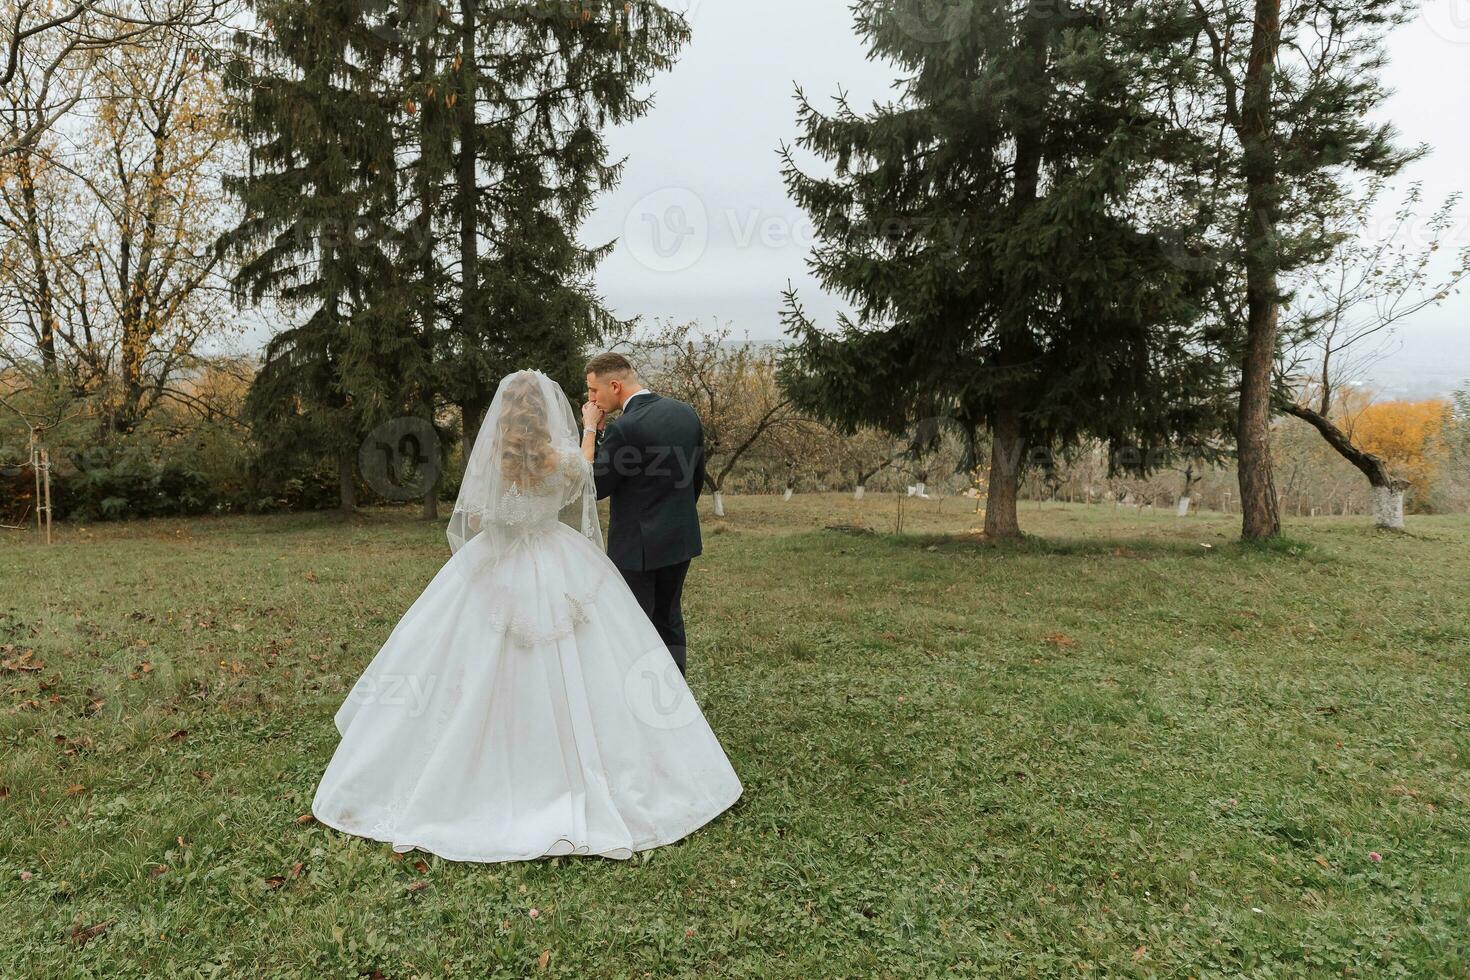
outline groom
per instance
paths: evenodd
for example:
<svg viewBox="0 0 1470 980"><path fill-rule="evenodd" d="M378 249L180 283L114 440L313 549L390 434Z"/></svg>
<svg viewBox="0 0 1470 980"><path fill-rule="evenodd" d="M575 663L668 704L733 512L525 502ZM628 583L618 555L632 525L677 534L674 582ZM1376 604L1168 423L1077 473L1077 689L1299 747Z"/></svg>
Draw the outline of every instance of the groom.
<svg viewBox="0 0 1470 980"><path fill-rule="evenodd" d="M595 355L585 367L589 401L583 406L583 451L595 450L593 466L598 500L611 497L608 553L669 649L682 675L686 670L686 637L680 604L683 585L692 559L703 552L696 504L705 480L704 438L700 418L689 404L653 393L641 385L629 360L616 352ZM608 425L605 414L619 408L622 414Z"/></svg>

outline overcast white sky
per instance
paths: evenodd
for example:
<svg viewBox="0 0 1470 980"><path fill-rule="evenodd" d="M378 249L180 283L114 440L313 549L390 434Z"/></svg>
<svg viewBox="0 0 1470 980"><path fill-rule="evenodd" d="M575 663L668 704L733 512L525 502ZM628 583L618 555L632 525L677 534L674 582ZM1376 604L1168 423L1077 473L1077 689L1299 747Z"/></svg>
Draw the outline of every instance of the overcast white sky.
<svg viewBox="0 0 1470 980"><path fill-rule="evenodd" d="M755 340L780 338L781 290L789 279L797 285L809 313L829 324L836 306L805 273L810 234L802 212L788 201L779 171L778 147L797 136L793 90L798 83L819 106L843 88L858 106L887 95L893 71L869 60L852 32L847 0L693 0L690 16L695 36L674 69L656 80L656 106L647 117L611 133L613 151L629 158L622 187L608 195L582 236L587 243L621 239L616 252L601 266L598 285L618 314L729 323ZM1422 181L1429 206L1470 183L1470 0L1426 0L1422 17L1393 36L1388 80L1396 92L1386 111L1408 143L1429 142L1435 152L1405 177ZM1389 393L1446 392L1470 379L1470 291L1407 322L1394 352L1377 368L1375 381ZM1470 244L1470 206L1460 205L1449 245Z"/></svg>

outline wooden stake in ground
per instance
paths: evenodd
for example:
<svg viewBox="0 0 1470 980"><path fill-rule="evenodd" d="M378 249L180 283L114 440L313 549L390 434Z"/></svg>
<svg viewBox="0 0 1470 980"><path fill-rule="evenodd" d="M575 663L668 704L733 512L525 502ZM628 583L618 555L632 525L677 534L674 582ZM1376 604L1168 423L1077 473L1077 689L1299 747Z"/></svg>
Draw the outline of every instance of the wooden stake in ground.
<svg viewBox="0 0 1470 980"><path fill-rule="evenodd" d="M40 451L40 466L44 488L45 529L47 545L53 544L52 530L51 486L49 472L49 451L43 446ZM39 500L38 502L38 518L39 516Z"/></svg>
<svg viewBox="0 0 1470 980"><path fill-rule="evenodd" d="M40 461L35 427L31 427L29 431L29 441L30 461L33 471L35 482L35 508L38 534L42 529L42 491Z"/></svg>

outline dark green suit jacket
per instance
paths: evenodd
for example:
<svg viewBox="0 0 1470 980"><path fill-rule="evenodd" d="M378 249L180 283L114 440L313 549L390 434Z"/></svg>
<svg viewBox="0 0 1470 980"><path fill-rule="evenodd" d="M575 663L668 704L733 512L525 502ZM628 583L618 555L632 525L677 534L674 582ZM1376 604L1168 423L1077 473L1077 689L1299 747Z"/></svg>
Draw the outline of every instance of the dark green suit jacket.
<svg viewBox="0 0 1470 980"><path fill-rule="evenodd" d="M650 570L677 564L702 554L702 543L696 505L705 481L704 439L701 421L691 405L650 392L630 398L619 418L608 424L600 438L593 468L598 499L610 498L607 549L610 559L622 570Z"/></svg>

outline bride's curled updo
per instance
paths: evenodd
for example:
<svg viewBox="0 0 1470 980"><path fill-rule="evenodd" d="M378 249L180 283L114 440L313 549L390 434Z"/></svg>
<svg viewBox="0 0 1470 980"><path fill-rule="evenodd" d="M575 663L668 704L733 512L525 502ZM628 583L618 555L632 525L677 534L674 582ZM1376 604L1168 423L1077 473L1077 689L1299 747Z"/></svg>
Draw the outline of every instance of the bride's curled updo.
<svg viewBox="0 0 1470 980"><path fill-rule="evenodd" d="M501 474L508 483L515 483L524 489L538 485L555 470L555 456L548 427L548 410L536 376L524 373L509 380L502 394L502 409L499 415L499 436Z"/></svg>

